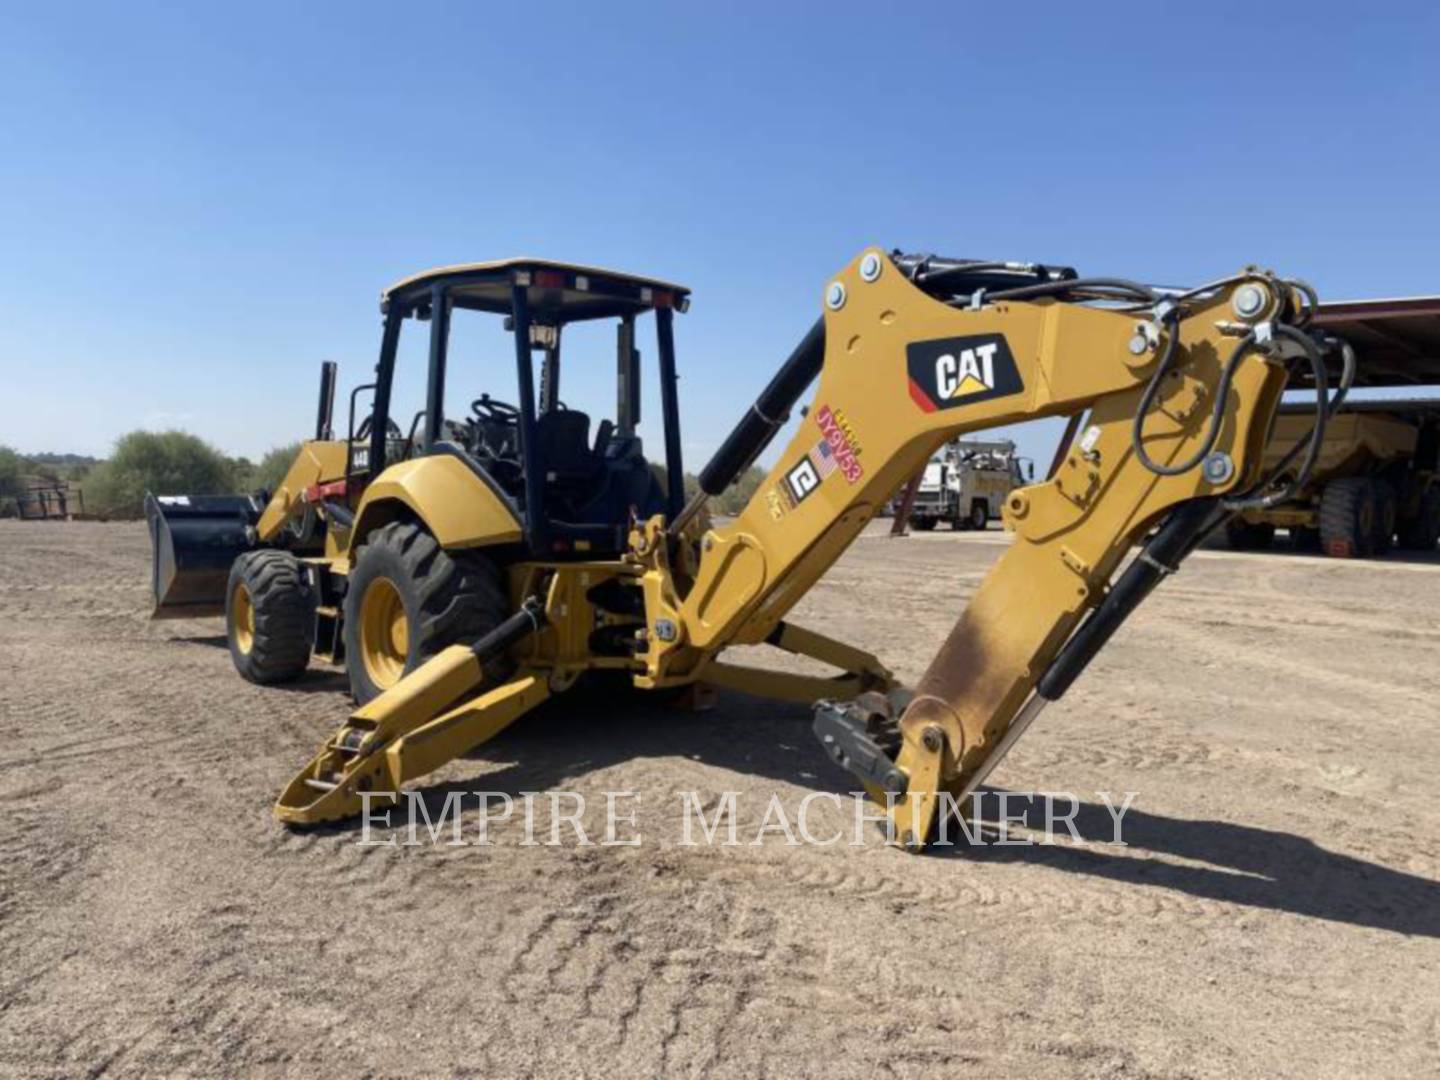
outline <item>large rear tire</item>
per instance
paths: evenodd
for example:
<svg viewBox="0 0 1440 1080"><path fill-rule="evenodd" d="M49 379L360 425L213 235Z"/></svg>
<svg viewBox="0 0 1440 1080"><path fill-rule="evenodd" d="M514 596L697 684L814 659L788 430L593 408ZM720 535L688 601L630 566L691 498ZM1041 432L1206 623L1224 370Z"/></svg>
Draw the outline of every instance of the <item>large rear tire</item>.
<svg viewBox="0 0 1440 1080"><path fill-rule="evenodd" d="M1327 555L1344 558L1364 558L1373 555L1377 530L1376 517L1378 509L1375 483L1368 477L1344 477L1330 481L1321 494L1320 527L1322 546Z"/></svg>
<svg viewBox="0 0 1440 1080"><path fill-rule="evenodd" d="M300 676L307 668L313 643L315 600L305 568L295 556L286 551L266 549L244 553L232 564L226 594L226 619L229 648L236 670L249 682L265 685L290 681Z"/></svg>
<svg viewBox="0 0 1440 1080"><path fill-rule="evenodd" d="M1421 497L1417 515L1401 522L1399 529L1399 546L1407 550L1425 552L1433 552L1440 541L1440 486L1431 485Z"/></svg>
<svg viewBox="0 0 1440 1080"><path fill-rule="evenodd" d="M359 705L368 702L449 645L473 642L508 617L508 597L500 569L480 551L444 551L430 534L414 523L393 522L376 530L359 550L346 588L344 629L346 662L353 697ZM492 664L491 676L503 675L504 660Z"/></svg>
<svg viewBox="0 0 1440 1080"><path fill-rule="evenodd" d="M969 525L971 529L983 531L988 528L989 516L988 504L983 500L975 500L972 504L969 517Z"/></svg>

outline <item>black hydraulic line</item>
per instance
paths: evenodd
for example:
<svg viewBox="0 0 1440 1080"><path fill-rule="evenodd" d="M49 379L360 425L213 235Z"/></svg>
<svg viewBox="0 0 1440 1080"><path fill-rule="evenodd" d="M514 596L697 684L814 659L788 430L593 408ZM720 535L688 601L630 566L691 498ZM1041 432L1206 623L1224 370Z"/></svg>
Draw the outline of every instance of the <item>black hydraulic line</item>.
<svg viewBox="0 0 1440 1080"><path fill-rule="evenodd" d="M1004 261L959 259L933 255L896 252L890 254L890 260L906 277L923 290L933 292L944 291L947 295L957 292L972 292L977 289L998 290L1076 279L1077 273L1073 268Z"/></svg>
<svg viewBox="0 0 1440 1080"><path fill-rule="evenodd" d="M476 657L483 663L499 655L518 642L538 632L546 623L543 600L533 596L526 600L518 611L473 643L471 647Z"/></svg>
<svg viewBox="0 0 1440 1080"><path fill-rule="evenodd" d="M1126 279L1112 278L1076 278L1067 280L1046 282L988 293L987 300L1022 300L1077 292L1098 291L1124 293L1137 299L1151 303L1161 300L1160 294L1146 285Z"/></svg>
<svg viewBox="0 0 1440 1080"><path fill-rule="evenodd" d="M1178 347L1179 328L1178 319L1167 319L1169 332L1165 350L1138 403L1132 427L1132 445L1137 458L1147 470L1159 476L1178 476L1198 466L1213 449L1221 429L1233 376L1246 352L1256 341L1255 331L1251 331L1238 343L1224 367L1217 387L1205 437L1200 446L1191 456L1178 465L1164 466L1154 461L1143 446L1143 427L1160 387L1169 371Z"/></svg>
<svg viewBox="0 0 1440 1080"><path fill-rule="evenodd" d="M1297 441L1275 466L1269 478L1255 490L1262 490L1278 481L1303 448L1305 456L1292 481L1282 489L1265 494L1226 500L1226 508L1233 513L1244 510L1267 509L1292 498L1308 481L1322 448L1327 423L1340 409L1348 393L1356 371L1355 353L1348 343L1340 342L1343 363L1341 379L1332 398L1328 394L1328 370L1319 349L1312 338L1303 331L1282 324L1275 327L1276 332L1297 342L1309 361L1316 386L1315 422L1309 434Z"/></svg>
<svg viewBox="0 0 1440 1080"><path fill-rule="evenodd" d="M322 505L328 519L332 520L342 528L348 529L353 523L355 515L352 510L335 500L329 499L322 501Z"/></svg>
<svg viewBox="0 0 1440 1080"><path fill-rule="evenodd" d="M1065 645L1037 683L1037 695L1049 701L1058 700L1127 618L1164 577L1173 572L1208 532L1220 509L1217 498L1192 499L1178 506L1109 590L1101 602Z"/></svg>
<svg viewBox="0 0 1440 1080"><path fill-rule="evenodd" d="M699 486L707 496L719 495L751 464L789 418L790 409L818 374L824 361L825 332L824 321L820 318L811 328L755 402L700 473Z"/></svg>
<svg viewBox="0 0 1440 1080"><path fill-rule="evenodd" d="M703 508L708 498L720 494L746 469L752 464L789 417L790 409L819 373L824 361L825 347L825 330L823 317L817 320L698 476L699 489L677 514L671 514L667 532L673 538L678 536Z"/></svg>

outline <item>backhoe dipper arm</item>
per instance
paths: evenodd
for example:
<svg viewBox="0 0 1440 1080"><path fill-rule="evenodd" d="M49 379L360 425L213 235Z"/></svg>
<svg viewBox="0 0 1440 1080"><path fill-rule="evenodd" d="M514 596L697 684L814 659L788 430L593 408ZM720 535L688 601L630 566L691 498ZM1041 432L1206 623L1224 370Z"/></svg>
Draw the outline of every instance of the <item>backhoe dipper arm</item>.
<svg viewBox="0 0 1440 1080"><path fill-rule="evenodd" d="M1089 410L1083 427L1052 479L1012 492L1002 510L1016 540L987 576L908 700L871 693L845 705L820 703L815 726L833 757L859 775L874 796L890 802L895 834L914 847L929 837L943 796L960 799L980 781L1047 700L1058 697L1144 594L1222 518L1224 503L1257 488L1263 450L1292 358L1310 358L1324 399L1324 375L1318 349L1301 330L1307 309L1300 289L1256 269L1189 294L1166 297L1127 282L1073 280L1073 272L1034 272L1031 284L1008 288L967 284L966 264L946 263L940 271L871 248L828 284L824 317L791 359L788 394L763 398L718 456L727 471L749 464L800 392L804 365L819 365L819 387L800 427L746 508L733 523L704 532L691 581L668 570L647 576L647 607L670 631L651 635L648 677L653 686L701 670L725 645L760 643L856 537L883 504L944 442L974 430ZM1112 587L1110 583L1132 545L1158 524L1156 536ZM651 531L651 554L663 547Z"/></svg>

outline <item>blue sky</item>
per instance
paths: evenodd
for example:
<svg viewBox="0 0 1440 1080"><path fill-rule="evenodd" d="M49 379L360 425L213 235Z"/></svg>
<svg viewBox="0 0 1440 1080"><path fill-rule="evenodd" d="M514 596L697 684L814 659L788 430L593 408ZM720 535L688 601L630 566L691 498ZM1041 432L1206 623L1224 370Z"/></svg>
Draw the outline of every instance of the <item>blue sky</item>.
<svg viewBox="0 0 1440 1080"><path fill-rule="evenodd" d="M104 454L118 434L138 426L189 428L231 452L256 455L309 429L318 361L339 359L345 388L368 376L378 345L377 292L384 283L426 266L524 253L614 266L682 281L695 289L694 310L678 322L688 464L700 465L816 315L826 276L869 243L969 257L1033 259L1166 283L1198 282L1254 261L1312 280L1328 298L1438 293L1440 22L1432 5L1192 5L1168 15L1161 5L851 5L809 5L320 5L11 5L0 38L0 362L10 394L0 415L0 444ZM473 369L475 390L513 387L507 353L498 347ZM1023 436L1031 454L1047 455L1054 427Z"/></svg>

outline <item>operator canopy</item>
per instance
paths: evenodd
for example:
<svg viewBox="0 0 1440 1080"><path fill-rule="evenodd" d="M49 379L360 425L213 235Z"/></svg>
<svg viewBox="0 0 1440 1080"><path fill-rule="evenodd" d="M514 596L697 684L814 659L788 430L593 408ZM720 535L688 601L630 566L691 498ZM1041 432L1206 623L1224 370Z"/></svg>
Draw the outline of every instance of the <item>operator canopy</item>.
<svg viewBox="0 0 1440 1080"><path fill-rule="evenodd" d="M527 284L527 298L532 319L554 325L593 319L630 316L657 308L673 308L681 312L688 310L690 289L658 279L587 266L532 258L510 259L439 267L406 277L381 292L381 311L398 301L406 306L424 306L436 284L445 288L456 308L512 315L512 283Z"/></svg>

